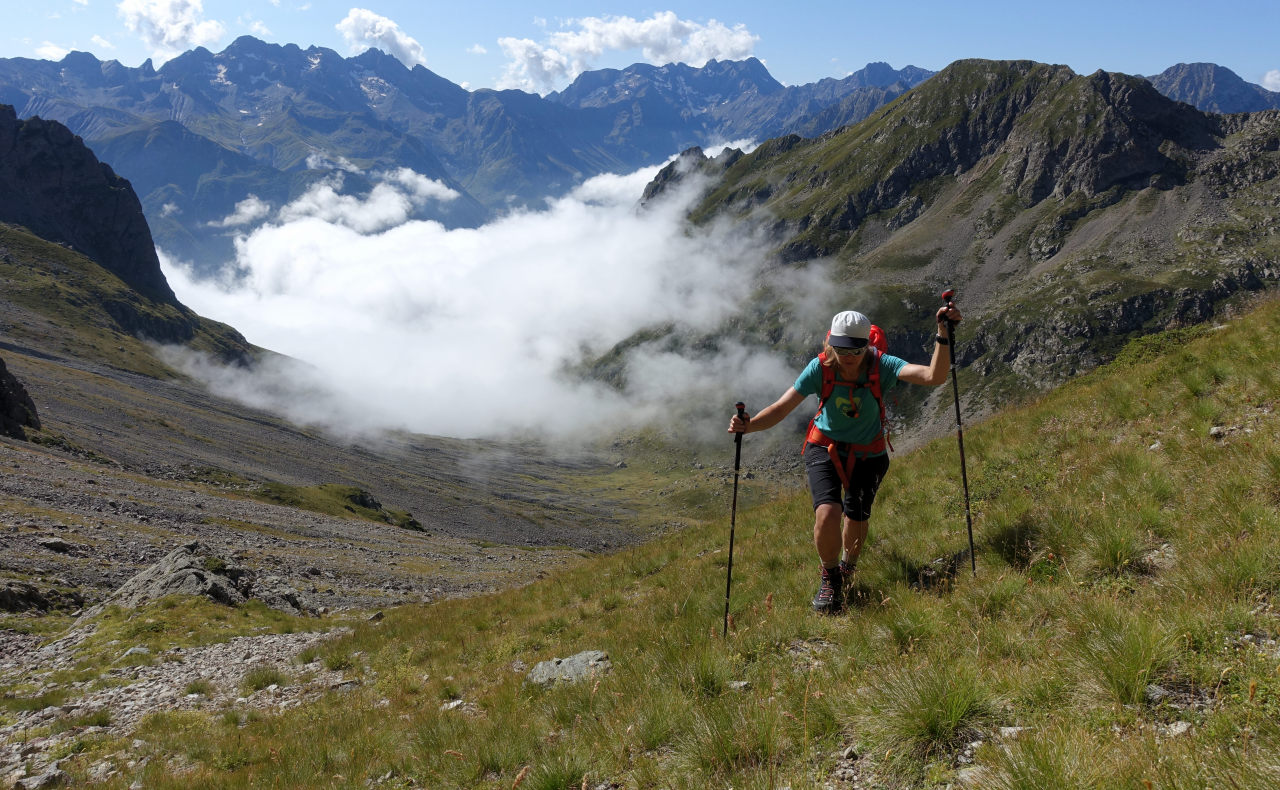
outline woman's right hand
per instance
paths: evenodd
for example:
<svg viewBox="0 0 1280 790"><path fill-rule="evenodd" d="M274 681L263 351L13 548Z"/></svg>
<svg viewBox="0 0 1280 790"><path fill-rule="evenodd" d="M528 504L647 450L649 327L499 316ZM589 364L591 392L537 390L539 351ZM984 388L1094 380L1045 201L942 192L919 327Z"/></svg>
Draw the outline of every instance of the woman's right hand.
<svg viewBox="0 0 1280 790"><path fill-rule="evenodd" d="M745 433L750 419L749 415L745 421L739 417L736 412L732 417L729 424L728 432L733 433Z"/></svg>

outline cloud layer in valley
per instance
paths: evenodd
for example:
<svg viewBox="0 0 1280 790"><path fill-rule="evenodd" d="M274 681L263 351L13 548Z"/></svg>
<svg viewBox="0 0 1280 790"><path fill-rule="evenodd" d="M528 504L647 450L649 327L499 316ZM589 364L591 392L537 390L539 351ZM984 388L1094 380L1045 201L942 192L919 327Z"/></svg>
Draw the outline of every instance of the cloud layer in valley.
<svg viewBox="0 0 1280 790"><path fill-rule="evenodd" d="M510 61L498 86L544 93L592 68L592 63L607 52L639 50L647 61L656 65L680 62L699 68L712 59L738 60L751 56L760 38L741 24L730 27L713 19L705 24L679 18L674 12L664 10L643 21L624 16L588 17L569 21L567 29L550 33L542 43L526 38L503 37L499 39L499 44Z"/></svg>
<svg viewBox="0 0 1280 790"><path fill-rule="evenodd" d="M225 224L240 231L236 244L240 275L221 282L193 280L187 268L165 260L165 272L180 298L199 313L234 325L253 342L293 358L268 362L253 375L191 357L180 362L222 394L344 433L395 427L458 438L520 434L569 436L687 418L690 408L725 414L735 399L773 400L795 373L777 356L731 342L697 350L637 339L641 331L715 332L767 278L821 278L816 269L766 274L762 244L739 231L687 230L683 219L688 200L677 197L640 209L636 201L654 169L633 174L593 178L543 212L518 212L478 229L446 229L438 223L408 219L415 201L449 199L437 184L405 171L384 174L371 192L359 198L317 188L288 206L264 207L262 201L245 202ZM576 374L579 363L611 354L617 376L609 386ZM812 282L775 282L780 293L813 294ZM701 426L704 437L724 430L718 419Z"/></svg>

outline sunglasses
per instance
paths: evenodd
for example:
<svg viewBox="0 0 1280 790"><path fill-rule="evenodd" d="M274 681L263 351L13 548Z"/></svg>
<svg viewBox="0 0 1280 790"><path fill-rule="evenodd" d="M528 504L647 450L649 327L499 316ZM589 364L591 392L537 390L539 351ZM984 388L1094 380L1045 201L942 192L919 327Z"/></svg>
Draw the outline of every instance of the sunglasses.
<svg viewBox="0 0 1280 790"><path fill-rule="evenodd" d="M861 352L867 351L867 346L864 345L857 348L838 348L832 345L832 351L836 351L836 356L857 356L861 355Z"/></svg>

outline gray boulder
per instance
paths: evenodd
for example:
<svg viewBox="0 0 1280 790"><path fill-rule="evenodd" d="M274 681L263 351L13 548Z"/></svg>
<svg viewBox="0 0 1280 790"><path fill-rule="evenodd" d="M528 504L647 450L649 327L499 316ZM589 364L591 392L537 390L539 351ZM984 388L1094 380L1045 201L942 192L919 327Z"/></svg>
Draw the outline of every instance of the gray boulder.
<svg viewBox="0 0 1280 790"><path fill-rule="evenodd" d="M178 594L201 596L226 605L239 605L251 598L261 600L272 608L291 613L315 613L315 607L281 578L272 576L260 579L249 569L228 563L198 542L192 542L172 551L158 562L130 579L106 600L103 605L112 604L127 608L135 608L162 597Z"/></svg>
<svg viewBox="0 0 1280 790"><path fill-rule="evenodd" d="M45 612L53 610L72 611L84 607L84 597L76 590L61 589L49 586L38 586L24 581L0 579L0 612Z"/></svg>
<svg viewBox="0 0 1280 790"><path fill-rule="evenodd" d="M50 608L50 603L36 586L23 582L6 580L0 587L0 611L11 612L21 612L33 610L45 610Z"/></svg>
<svg viewBox="0 0 1280 790"><path fill-rule="evenodd" d="M589 650L564 659L558 658L538 663L528 674L525 682L549 688L559 683L575 683L585 679L605 674L611 670L611 664L605 651Z"/></svg>

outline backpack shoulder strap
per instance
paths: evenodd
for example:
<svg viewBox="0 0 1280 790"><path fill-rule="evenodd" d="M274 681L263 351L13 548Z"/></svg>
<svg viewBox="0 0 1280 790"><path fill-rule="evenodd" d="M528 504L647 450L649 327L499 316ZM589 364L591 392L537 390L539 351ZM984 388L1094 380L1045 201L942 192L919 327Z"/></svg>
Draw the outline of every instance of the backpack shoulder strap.
<svg viewBox="0 0 1280 790"><path fill-rule="evenodd" d="M834 368L826 364L826 355L824 351L818 356L822 380L821 389L819 395L819 411L821 411L822 406L829 397L834 389L836 380Z"/></svg>
<svg viewBox="0 0 1280 790"><path fill-rule="evenodd" d="M880 348L873 347L873 353L872 363L868 373L869 387L880 409L881 432L891 451L893 448L889 436L889 430L881 385L881 358L883 353Z"/></svg>

